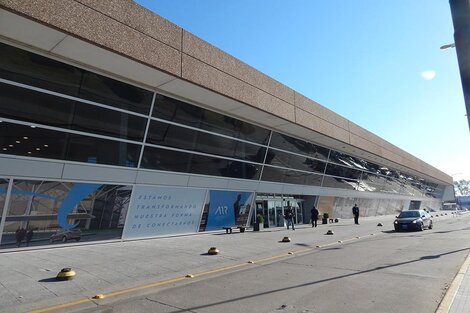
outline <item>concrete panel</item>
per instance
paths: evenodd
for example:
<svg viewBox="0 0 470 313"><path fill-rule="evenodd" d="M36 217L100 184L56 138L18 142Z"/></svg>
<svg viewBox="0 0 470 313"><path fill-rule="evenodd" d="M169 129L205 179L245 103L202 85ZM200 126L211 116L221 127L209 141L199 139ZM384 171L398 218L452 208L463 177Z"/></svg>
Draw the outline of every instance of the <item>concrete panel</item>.
<svg viewBox="0 0 470 313"><path fill-rule="evenodd" d="M212 177L204 176L190 176L189 179L188 183L188 187L198 187L207 188L224 189L222 190L228 189L228 183L229 179L225 178Z"/></svg>
<svg viewBox="0 0 470 313"><path fill-rule="evenodd" d="M0 8L0 35L13 40L48 51L52 49L56 45L66 36L65 34L42 25L4 10Z"/></svg>
<svg viewBox="0 0 470 313"><path fill-rule="evenodd" d="M273 183L260 181L259 183L258 192L263 193L267 193L282 194L283 190L283 184L279 183Z"/></svg>
<svg viewBox="0 0 470 313"><path fill-rule="evenodd" d="M175 79L158 87L159 89L175 95L179 98L183 98L202 105L208 107L217 111L228 111L236 109L241 107L245 107L246 105L224 96L204 88L179 79Z"/></svg>
<svg viewBox="0 0 470 313"><path fill-rule="evenodd" d="M137 174L136 180L136 184L160 185L175 186L188 186L189 175L185 174L153 171L139 170Z"/></svg>
<svg viewBox="0 0 470 313"><path fill-rule="evenodd" d="M201 86L211 89L219 93L248 104L259 109L290 121L294 121L294 109L293 105L279 99L236 78L189 56L183 55L182 72L182 77Z"/></svg>
<svg viewBox="0 0 470 313"><path fill-rule="evenodd" d="M95 10L73 0L45 0L23 1L0 0L1 5L37 20L45 24L59 29L72 35L89 41L97 45L126 56L130 58L179 76L181 72L181 53L176 49L117 21Z"/></svg>
<svg viewBox="0 0 470 313"><path fill-rule="evenodd" d="M344 129L339 127L320 118L312 114L297 108L296 109L296 122L301 125L317 132L328 136L343 142L349 143L349 132Z"/></svg>
<svg viewBox="0 0 470 313"><path fill-rule="evenodd" d="M132 1L112 0L103 1L101 0L75 0L88 6L128 26L153 38L171 46L177 50L181 50L181 44L182 30L181 28L149 10Z"/></svg>
<svg viewBox="0 0 470 313"><path fill-rule="evenodd" d="M378 145L363 138L351 133L350 136L350 144L359 148L370 152L375 154L379 156L383 155L382 154L383 149Z"/></svg>
<svg viewBox="0 0 470 313"><path fill-rule="evenodd" d="M60 162L48 161L35 160L29 159L23 159L12 157L0 157L0 176L5 176L26 177L42 179L61 179L64 164Z"/></svg>
<svg viewBox="0 0 470 313"><path fill-rule="evenodd" d="M133 80L141 84L144 84L152 87L156 87L167 82L171 81L174 77L130 59L110 51L88 43L71 36L68 36L53 49L52 53L80 63L88 67L92 67L124 78L126 80Z"/></svg>
<svg viewBox="0 0 470 313"><path fill-rule="evenodd" d="M257 190L259 185L259 181L256 181L240 180L233 179L228 181L227 188L230 190L245 191L243 190L251 191L255 191Z"/></svg>
<svg viewBox="0 0 470 313"><path fill-rule="evenodd" d="M312 100L296 92L295 95L295 106L320 118L326 121L346 130L349 130L349 121L343 117L336 113L323 106Z"/></svg>
<svg viewBox="0 0 470 313"><path fill-rule="evenodd" d="M291 89L248 65L188 32L184 31L183 34L183 53L187 54L228 74L268 93L290 104L294 104L294 91Z"/></svg>
<svg viewBox="0 0 470 313"><path fill-rule="evenodd" d="M134 183L137 172L135 169L125 169L114 167L102 167L94 165L66 164L65 163L62 177L63 179L72 180L77 180L96 181L110 183L121 183L132 184Z"/></svg>

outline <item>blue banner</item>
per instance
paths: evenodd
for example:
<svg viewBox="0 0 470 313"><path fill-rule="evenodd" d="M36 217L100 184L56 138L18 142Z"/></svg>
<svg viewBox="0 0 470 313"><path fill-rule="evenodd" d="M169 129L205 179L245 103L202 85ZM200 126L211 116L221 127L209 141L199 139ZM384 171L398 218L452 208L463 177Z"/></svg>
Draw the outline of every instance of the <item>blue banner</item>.
<svg viewBox="0 0 470 313"><path fill-rule="evenodd" d="M223 191L217 190L210 190L209 195L209 206L207 223L205 229L206 231L215 230L219 230L223 227L242 225L245 225L248 217L253 196L252 192Z"/></svg>

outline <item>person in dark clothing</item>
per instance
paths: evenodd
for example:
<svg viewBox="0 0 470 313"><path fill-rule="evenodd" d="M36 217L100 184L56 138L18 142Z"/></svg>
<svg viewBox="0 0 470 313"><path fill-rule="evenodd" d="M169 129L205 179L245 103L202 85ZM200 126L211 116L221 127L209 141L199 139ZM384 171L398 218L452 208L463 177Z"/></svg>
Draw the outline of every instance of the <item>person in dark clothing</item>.
<svg viewBox="0 0 470 313"><path fill-rule="evenodd" d="M292 230L295 230L294 226L294 222L293 220L294 214L292 209L290 208L292 207L288 207L285 211L284 216L287 225L287 229L289 229L289 226L292 225Z"/></svg>
<svg viewBox="0 0 470 313"><path fill-rule="evenodd" d="M317 227L317 223L319 212L314 205L313 208L311 210L311 219L312 227Z"/></svg>
<svg viewBox="0 0 470 313"><path fill-rule="evenodd" d="M359 225L358 218L359 220L359 208L356 203L352 209L352 212L354 216L354 220L355 224Z"/></svg>
<svg viewBox="0 0 470 313"><path fill-rule="evenodd" d="M32 228L30 228L26 233L25 237L26 239L26 246L29 246L30 241L32 240L33 236L34 233Z"/></svg>
<svg viewBox="0 0 470 313"><path fill-rule="evenodd" d="M17 247L20 247L21 245L21 243L25 237L26 233L26 230L23 228L18 228L15 233L15 236Z"/></svg>

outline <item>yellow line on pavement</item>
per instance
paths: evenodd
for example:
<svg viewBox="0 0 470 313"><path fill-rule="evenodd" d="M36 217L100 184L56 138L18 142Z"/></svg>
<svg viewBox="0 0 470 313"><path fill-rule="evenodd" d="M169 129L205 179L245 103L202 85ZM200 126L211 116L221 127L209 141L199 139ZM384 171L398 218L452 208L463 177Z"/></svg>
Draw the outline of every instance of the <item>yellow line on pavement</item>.
<svg viewBox="0 0 470 313"><path fill-rule="evenodd" d="M179 277L170 279L136 287L121 290L102 295L102 298L109 298L125 294L143 290L152 288L172 283L183 281L188 279L188 277ZM33 310L27 313L43 313L66 308L89 302L94 302L95 300L87 298L66 303ZM246 262L224 267L223 267L190 275L193 277L200 277L211 274L222 272L241 267L251 265L251 263ZM253 263L258 264L276 259L285 258L293 254L285 253L257 260L253 260ZM294 254L308 252L317 248L306 248L304 249L291 251ZM321 248L338 244L338 242L334 242L332 243L326 244L316 247ZM356 239L357 238L344 240L343 242Z"/></svg>

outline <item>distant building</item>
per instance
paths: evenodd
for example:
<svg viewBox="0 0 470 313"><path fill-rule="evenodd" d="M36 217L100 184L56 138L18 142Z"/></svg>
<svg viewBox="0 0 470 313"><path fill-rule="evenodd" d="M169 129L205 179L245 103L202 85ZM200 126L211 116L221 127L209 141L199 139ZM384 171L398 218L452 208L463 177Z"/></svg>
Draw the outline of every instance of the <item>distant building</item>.
<svg viewBox="0 0 470 313"><path fill-rule="evenodd" d="M266 227L282 226L284 209L291 206L295 212L295 224L308 223L312 205L333 218L352 218L352 205L358 204L363 215L393 214L405 209L440 209L443 201L455 201L451 177L361 127L247 65L132 1L117 0L113 1L49 0L19 1L0 0L0 242L2 248L14 247L15 231L22 228L35 228L33 244L56 244L60 242L142 238L216 230L232 225L250 225L256 214L263 214Z"/></svg>

